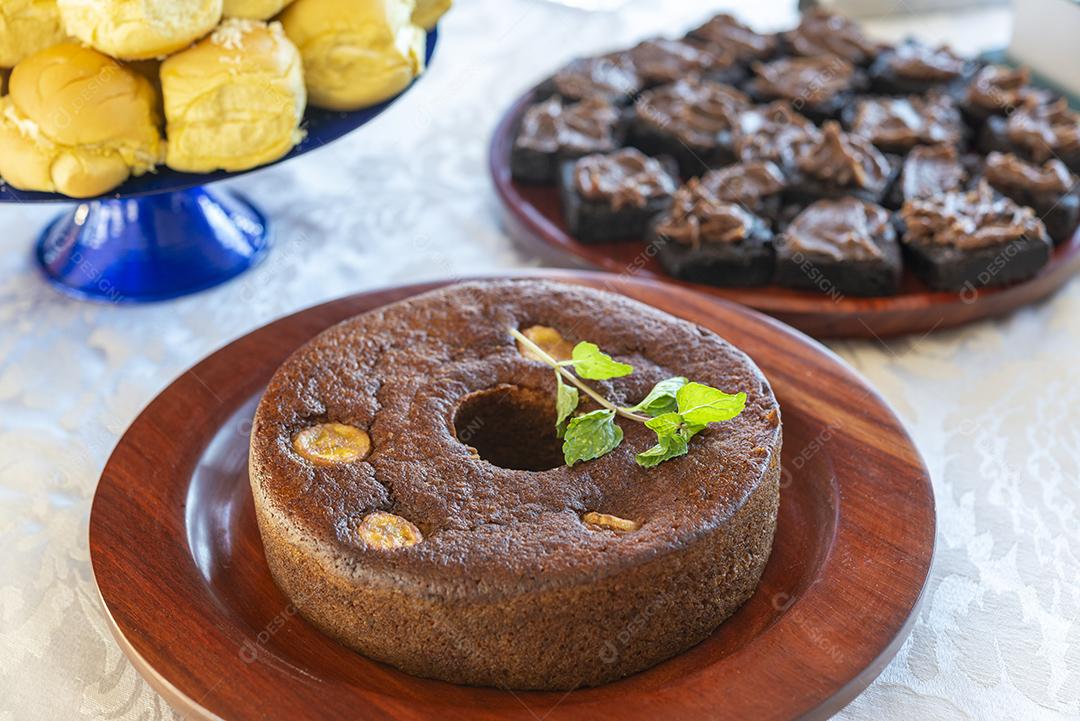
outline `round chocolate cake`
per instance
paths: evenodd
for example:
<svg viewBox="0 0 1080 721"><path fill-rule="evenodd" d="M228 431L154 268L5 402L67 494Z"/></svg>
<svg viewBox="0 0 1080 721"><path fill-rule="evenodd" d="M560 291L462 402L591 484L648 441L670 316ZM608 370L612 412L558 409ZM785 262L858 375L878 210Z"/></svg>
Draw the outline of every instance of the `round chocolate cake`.
<svg viewBox="0 0 1080 721"><path fill-rule="evenodd" d="M250 478L269 568L281 589L307 620L360 653L414 674L460 683L519 689L566 689L603 683L652 666L702 641L753 593L770 553L778 508L781 432L778 404L765 378L749 358L713 333L618 295L567 284L524 280L466 283L435 291L353 318L326 331L301 348L276 372L257 410L251 438ZM634 406L662 379L681 375L747 398L743 413L694 436L688 454L646 470L634 458L657 440L654 433L636 421L618 420L626 438L613 452L566 467L555 431L555 380L551 368L521 352L509 329L553 328L571 344L586 339L635 369L633 375L592 384L618 405Z"/></svg>

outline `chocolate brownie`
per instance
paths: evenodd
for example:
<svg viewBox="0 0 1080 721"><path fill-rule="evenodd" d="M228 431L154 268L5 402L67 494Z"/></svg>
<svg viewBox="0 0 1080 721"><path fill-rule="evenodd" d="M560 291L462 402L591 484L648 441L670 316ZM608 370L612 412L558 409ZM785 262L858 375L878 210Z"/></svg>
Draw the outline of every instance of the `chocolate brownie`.
<svg viewBox="0 0 1080 721"><path fill-rule="evenodd" d="M788 101L795 110L818 122L839 118L842 109L851 102L855 91L862 89L864 82L860 72L853 65L842 58L831 55L813 57L782 58L766 63L755 63L752 67L756 76L745 85L748 92L759 104L779 100Z"/></svg>
<svg viewBox="0 0 1080 721"><path fill-rule="evenodd" d="M822 198L835 198L849 195L875 203L881 202L892 183L895 173L893 164L867 139L843 132L838 122L830 121L825 124L819 141L801 146L796 157L795 170L788 185L788 196L792 201L804 204Z"/></svg>
<svg viewBox="0 0 1080 721"><path fill-rule="evenodd" d="M1048 90L1035 88L1030 85L1030 71L1026 68L1017 68L1001 65L987 65L976 73L962 94L960 106L965 118L973 129L979 131L989 117L997 117L1008 116L1017 108L1027 103L1045 104L1054 101L1053 94Z"/></svg>
<svg viewBox="0 0 1080 721"><path fill-rule="evenodd" d="M821 133L817 126L805 117L793 110L787 101L776 101L767 105L753 107L740 113L735 135L735 155L741 161L769 161L775 163L788 174L796 168L796 157L804 146L820 142Z"/></svg>
<svg viewBox="0 0 1080 721"><path fill-rule="evenodd" d="M701 185L723 202L737 203L746 210L769 221L776 221L782 201L782 196L787 186L787 180L783 172L775 163L768 161L745 161L710 171L701 177Z"/></svg>
<svg viewBox="0 0 1080 721"><path fill-rule="evenodd" d="M856 22L816 7L804 13L798 27L782 34L786 51L791 54L805 57L832 56L839 57L857 66L869 66L886 47L868 38Z"/></svg>
<svg viewBox="0 0 1080 721"><path fill-rule="evenodd" d="M652 666L701 642L753 593L770 552L778 507L781 434L779 408L767 381L748 357L711 332L619 295L561 283L524 280L460 284L384 307L331 327L298 350L276 371L256 411L251 437L250 477L256 515L270 570L287 599L316 627L359 652L413 674L452 682L515 689L568 689L604 683ZM634 375L598 384L615 403L632 406L660 379L681 375L748 397L743 414L694 438L690 454L646 470L633 457L656 441L644 425L619 420L626 440L611 454L570 467L550 456L556 387L550 367L520 353L507 329L539 325L559 330L570 341L588 340L635 367ZM315 463L300 439L312 426L347 426L368 439L348 454Z"/></svg>
<svg viewBox="0 0 1080 721"><path fill-rule="evenodd" d="M657 247L657 257L667 272L673 276L685 280L719 286L750 286L767 284L771 279L774 266L773 235L767 223L738 204L723 201L700 179L692 179L676 192L671 209L655 220L649 240Z"/></svg>
<svg viewBox="0 0 1080 721"><path fill-rule="evenodd" d="M960 147L965 141L967 129L954 100L948 95L938 92L932 92L926 95L902 97L881 96L860 98L855 104L845 111L845 123L851 133L868 139L882 151L888 153L905 154L917 145L948 144Z"/></svg>
<svg viewBox="0 0 1080 721"><path fill-rule="evenodd" d="M706 80L691 78L655 88L643 93L635 104L633 118L630 123L628 143L651 155L667 155L675 158L684 177L698 176L710 168L734 161L734 135L739 113L750 105L749 98L731 86Z"/></svg>
<svg viewBox="0 0 1080 721"><path fill-rule="evenodd" d="M744 67L736 61L735 53L729 49L706 50L700 45L683 40L658 38L641 42L629 51L630 57L646 88L670 83L693 76L724 83L740 83L745 77Z"/></svg>
<svg viewBox="0 0 1080 721"><path fill-rule="evenodd" d="M1080 182L1060 160L1048 160L1040 166L1026 161L1016 155L993 152L987 157L984 169L984 176L991 186L1019 204L1031 207L1043 222L1052 240L1059 244L1071 239L1080 221Z"/></svg>
<svg viewBox="0 0 1080 721"><path fill-rule="evenodd" d="M777 250L776 283L791 288L816 291L839 297L845 295L878 296L895 294L899 288L902 264L900 250L889 212L880 206L852 197L817 201L798 214L778 237L776 243Z"/></svg>
<svg viewBox="0 0 1080 721"><path fill-rule="evenodd" d="M557 180L560 161L593 153L613 151L620 146L624 132L621 114L615 106L600 98L590 98L574 104L565 104L557 97L552 97L530 107L524 114L511 153L511 173L515 180L536 183L553 183Z"/></svg>
<svg viewBox="0 0 1080 721"><path fill-rule="evenodd" d="M1049 104L1042 103L1036 98L1030 98L1007 117L989 117L980 134L980 150L988 154L994 151L1015 153L1039 164L1051 159L1062 160L1073 172L1080 173L1080 114L1070 108L1066 99L1062 98Z"/></svg>
<svg viewBox="0 0 1080 721"><path fill-rule="evenodd" d="M538 89L538 97L543 98L556 94L568 103L590 98L599 98L616 105L628 105L643 88L643 82L636 70L628 52L616 52L603 55L576 59L561 68Z"/></svg>
<svg viewBox="0 0 1080 721"><path fill-rule="evenodd" d="M976 168L979 164L977 160L969 156L961 156L955 147L950 145L918 146L905 157L898 180L893 186L888 196L890 207L898 208L908 200L930 197L943 193L957 191L967 188Z"/></svg>
<svg viewBox="0 0 1080 721"><path fill-rule="evenodd" d="M670 207L672 196L678 186L678 170L674 161L651 158L631 147L608 154L595 154L564 163L561 190L562 205L568 229L575 238L584 243L599 243L644 237L651 218Z"/></svg>
<svg viewBox="0 0 1080 721"><path fill-rule="evenodd" d="M769 60L776 54L780 44L777 35L758 33L729 13L719 13L700 26L690 31L685 38L689 41L701 45L707 50L719 53L732 52L739 63Z"/></svg>
<svg viewBox="0 0 1080 721"><path fill-rule="evenodd" d="M975 189L906 201L899 215L904 250L911 270L933 289L970 292L979 287L1009 284L1032 277L1049 261L1052 245L1044 226L1031 208L1019 206L1010 199L997 195L986 182L981 182Z"/></svg>
<svg viewBox="0 0 1080 721"><path fill-rule="evenodd" d="M881 54L870 68L871 87L876 92L887 94L917 94L963 82L974 74L975 64L957 55L945 46L935 48L914 40L910 40Z"/></svg>

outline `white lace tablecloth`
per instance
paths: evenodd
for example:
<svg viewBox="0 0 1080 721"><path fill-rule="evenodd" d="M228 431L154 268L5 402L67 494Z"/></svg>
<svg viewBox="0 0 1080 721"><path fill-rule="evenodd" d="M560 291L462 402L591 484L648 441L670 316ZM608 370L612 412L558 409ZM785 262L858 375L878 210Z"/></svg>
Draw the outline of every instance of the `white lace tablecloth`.
<svg viewBox="0 0 1080 721"><path fill-rule="evenodd" d="M230 340L284 314L342 295L388 284L528 265L500 230L485 166L486 142L499 113L516 94L572 55L626 44L647 34L684 29L719 3L636 0L617 15L587 14L534 0L463 0L445 22L435 64L419 86L378 121L331 147L234 183L259 202L275 221L278 245L256 271L220 288L166 304L115 308L65 300L43 284L30 260L31 241L55 208L0 207L0 548L0 720L105 718L129 721L176 716L133 670L109 635L94 592L87 547L87 520L95 483L113 445L138 412L180 372ZM925 455L934 479L939 517L938 554L914 631L892 664L840 717L859 720L1056 719L1080 717L1080 334L1080 282L1073 283L1053 298L1002 320L895 342L839 342L832 345L893 403ZM1006 42L1009 15L1001 11L873 23L872 28L891 39L911 31L971 51ZM791 22L794 2L744 2L737 11L765 27Z"/></svg>

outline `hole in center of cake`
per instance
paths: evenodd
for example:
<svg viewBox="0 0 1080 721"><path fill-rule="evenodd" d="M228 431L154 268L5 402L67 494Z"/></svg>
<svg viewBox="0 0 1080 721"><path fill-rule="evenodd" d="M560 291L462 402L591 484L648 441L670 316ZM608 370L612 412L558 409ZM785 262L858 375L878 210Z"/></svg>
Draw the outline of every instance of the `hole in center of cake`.
<svg viewBox="0 0 1080 721"><path fill-rule="evenodd" d="M555 434L555 411L552 394L512 385L501 385L493 388L472 393L463 399L454 417L455 435L460 442L475 449L479 457L497 466L511 470L544 471L563 465L562 441Z"/></svg>

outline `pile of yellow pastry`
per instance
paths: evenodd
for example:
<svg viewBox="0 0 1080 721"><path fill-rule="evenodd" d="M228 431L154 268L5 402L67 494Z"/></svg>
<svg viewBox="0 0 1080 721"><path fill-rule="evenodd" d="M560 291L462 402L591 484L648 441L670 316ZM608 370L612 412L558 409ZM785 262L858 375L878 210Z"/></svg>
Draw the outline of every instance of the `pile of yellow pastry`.
<svg viewBox="0 0 1080 721"><path fill-rule="evenodd" d="M453 0L1 0L0 5L0 165L0 178L14 188L89 198L110 191L131 176L147 173L162 163L183 172L238 171L280 159L302 139L301 122L306 105L336 110L357 110L399 94L424 68L426 34Z"/></svg>

